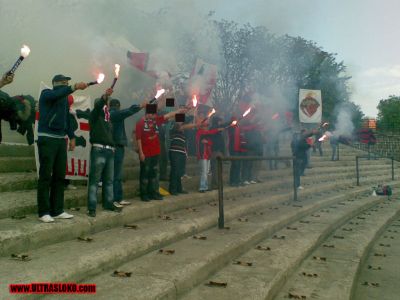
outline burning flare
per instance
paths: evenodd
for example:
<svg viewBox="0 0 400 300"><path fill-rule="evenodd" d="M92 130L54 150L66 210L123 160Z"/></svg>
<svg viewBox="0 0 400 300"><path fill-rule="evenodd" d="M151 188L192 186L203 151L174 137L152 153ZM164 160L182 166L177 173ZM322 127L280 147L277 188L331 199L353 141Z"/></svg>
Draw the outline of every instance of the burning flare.
<svg viewBox="0 0 400 300"><path fill-rule="evenodd" d="M279 115L280 117L279 113L277 113L272 116L272 120L276 120L279 119Z"/></svg>
<svg viewBox="0 0 400 300"><path fill-rule="evenodd" d="M156 99L157 99L162 95L165 93L165 89L159 89L161 90L157 90L157 92L155 98Z"/></svg>
<svg viewBox="0 0 400 300"><path fill-rule="evenodd" d="M252 108L250 106L243 114L242 116L243 118L247 116L251 111Z"/></svg>
<svg viewBox="0 0 400 300"><path fill-rule="evenodd" d="M237 120L233 120L235 121L232 121L231 126L233 126L237 125L238 121Z"/></svg>
<svg viewBox="0 0 400 300"><path fill-rule="evenodd" d="M118 78L119 76L120 69L120 65L119 64L115 64L115 78Z"/></svg>
<svg viewBox="0 0 400 300"><path fill-rule="evenodd" d="M23 45L20 52L22 57L25 58L30 54L30 49L27 45Z"/></svg>
<svg viewBox="0 0 400 300"><path fill-rule="evenodd" d="M216 110L213 108L209 113L207 117L208 118L209 118L214 114L216 113Z"/></svg>
<svg viewBox="0 0 400 300"><path fill-rule="evenodd" d="M320 142L326 141L325 140L330 138L332 135L332 133L328 131L326 131L324 135L319 139L317 140Z"/></svg>
<svg viewBox="0 0 400 300"><path fill-rule="evenodd" d="M192 101L193 107L197 107L198 100L197 99L196 95L194 95Z"/></svg>
<svg viewBox="0 0 400 300"><path fill-rule="evenodd" d="M99 73L99 74L96 81L97 81L98 84L102 83L104 81L105 77L106 76L102 73Z"/></svg>

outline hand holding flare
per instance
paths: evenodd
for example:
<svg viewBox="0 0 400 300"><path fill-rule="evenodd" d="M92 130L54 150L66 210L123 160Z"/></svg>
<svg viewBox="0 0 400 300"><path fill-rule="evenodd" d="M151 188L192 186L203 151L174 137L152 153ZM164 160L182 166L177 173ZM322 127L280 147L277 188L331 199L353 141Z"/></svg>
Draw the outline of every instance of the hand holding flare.
<svg viewBox="0 0 400 300"><path fill-rule="evenodd" d="M212 115L216 113L216 110L213 108L209 113L206 118L202 120L201 124L202 124L208 120Z"/></svg>
<svg viewBox="0 0 400 300"><path fill-rule="evenodd" d="M105 75L103 73L99 73L99 74L96 81L90 82L87 84L89 86L102 83L104 81Z"/></svg>
<svg viewBox="0 0 400 300"><path fill-rule="evenodd" d="M251 111L252 107L250 107L243 113L242 117L241 117L237 120L232 121L232 123L228 126L224 128L226 128L233 127L231 126L236 126L239 122L241 120L248 115Z"/></svg>
<svg viewBox="0 0 400 300"><path fill-rule="evenodd" d="M20 56L14 64L12 68L7 73L7 75L11 75L15 73L16 70L24 59L28 56L30 52L30 48L28 46L24 45L23 46L20 52Z"/></svg>
<svg viewBox="0 0 400 300"><path fill-rule="evenodd" d="M152 104L157 101L159 97L165 93L165 89L161 89L157 90L157 92L154 98L152 100L151 99L149 103Z"/></svg>

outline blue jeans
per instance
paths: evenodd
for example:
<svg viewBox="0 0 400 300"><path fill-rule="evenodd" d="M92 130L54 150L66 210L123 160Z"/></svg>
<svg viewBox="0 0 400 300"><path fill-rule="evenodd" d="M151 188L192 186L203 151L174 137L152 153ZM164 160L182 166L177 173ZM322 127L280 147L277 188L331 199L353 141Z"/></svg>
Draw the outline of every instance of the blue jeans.
<svg viewBox="0 0 400 300"><path fill-rule="evenodd" d="M102 192L103 208L109 210L114 210L113 201L113 189L114 167L114 152L109 149L104 149L96 147L92 147L90 155L90 168L88 190L88 211L96 211L97 199L97 194L98 184L102 179Z"/></svg>
<svg viewBox="0 0 400 300"><path fill-rule="evenodd" d="M121 201L123 198L123 185L122 181L123 177L123 166L125 147L121 146L117 146L114 155L114 178L113 187L114 197L114 201Z"/></svg>
<svg viewBox="0 0 400 300"><path fill-rule="evenodd" d="M210 168L210 160L202 159L199 160L200 172L200 185L199 190L208 190L208 175Z"/></svg>

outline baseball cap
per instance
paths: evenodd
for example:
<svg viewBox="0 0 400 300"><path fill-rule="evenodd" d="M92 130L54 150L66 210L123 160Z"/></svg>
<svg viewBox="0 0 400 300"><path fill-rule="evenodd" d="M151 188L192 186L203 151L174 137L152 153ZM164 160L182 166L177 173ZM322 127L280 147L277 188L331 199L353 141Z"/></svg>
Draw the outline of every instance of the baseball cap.
<svg viewBox="0 0 400 300"><path fill-rule="evenodd" d="M71 77L67 77L67 76L60 74L56 75L55 75L52 80L52 83L57 82L68 80L71 80Z"/></svg>

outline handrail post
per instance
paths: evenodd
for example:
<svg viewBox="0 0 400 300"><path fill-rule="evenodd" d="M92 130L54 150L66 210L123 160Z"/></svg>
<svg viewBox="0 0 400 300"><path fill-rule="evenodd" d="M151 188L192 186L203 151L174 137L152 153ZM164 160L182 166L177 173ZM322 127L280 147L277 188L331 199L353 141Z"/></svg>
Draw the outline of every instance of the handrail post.
<svg viewBox="0 0 400 300"><path fill-rule="evenodd" d="M339 152L340 144L339 142L337 145L337 159L339 162L339 154L340 150Z"/></svg>
<svg viewBox="0 0 400 300"><path fill-rule="evenodd" d="M217 166L218 186L218 193L219 209L218 228L223 230L224 226L224 211L223 192L223 168L222 159L221 157L217 157Z"/></svg>
<svg viewBox="0 0 400 300"><path fill-rule="evenodd" d="M297 167L295 163L296 159L294 158L292 159L293 169L293 189L294 201L297 201L297 192L296 179L296 175Z"/></svg>
<svg viewBox="0 0 400 300"><path fill-rule="evenodd" d="M358 162L359 157L357 155L356 158L356 172L357 182L357 186L361 185L359 183L359 160Z"/></svg>
<svg viewBox="0 0 400 300"><path fill-rule="evenodd" d="M394 179L394 158L392 155L391 160L391 164L392 178L392 182Z"/></svg>

